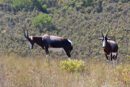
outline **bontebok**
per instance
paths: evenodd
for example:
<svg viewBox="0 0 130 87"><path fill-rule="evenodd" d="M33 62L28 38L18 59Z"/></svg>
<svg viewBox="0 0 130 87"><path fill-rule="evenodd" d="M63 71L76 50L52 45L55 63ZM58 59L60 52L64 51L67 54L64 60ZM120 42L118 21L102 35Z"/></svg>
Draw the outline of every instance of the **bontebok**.
<svg viewBox="0 0 130 87"><path fill-rule="evenodd" d="M72 42L69 40L61 37L55 36L48 34L43 35L45 36L28 36L28 30L27 32L27 36L25 33L25 28L24 30L24 35L25 37L28 41L30 45L30 49L33 49L34 42L35 43L44 49L46 53L46 57L48 57L49 57L49 50L58 51L64 51L69 58L72 59L70 52L72 51L73 47ZM48 58L48 62L49 62L49 58Z"/></svg>
<svg viewBox="0 0 130 87"><path fill-rule="evenodd" d="M107 38L107 33L108 35L109 27L105 36L104 36L102 32L102 28L101 30L102 38L98 39L101 40L102 40L103 44L102 46L104 50L106 58L107 58L108 66L109 68L109 62L108 55L111 56L111 63L113 58L114 60L114 69L115 67L115 61L117 65L117 60L118 50L118 46L116 42L112 40L109 39L111 38Z"/></svg>

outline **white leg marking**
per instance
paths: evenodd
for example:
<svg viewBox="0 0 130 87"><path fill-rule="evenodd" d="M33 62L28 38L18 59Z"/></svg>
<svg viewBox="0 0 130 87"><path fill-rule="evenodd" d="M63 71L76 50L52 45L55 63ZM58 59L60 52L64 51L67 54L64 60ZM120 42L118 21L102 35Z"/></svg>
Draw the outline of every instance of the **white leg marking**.
<svg viewBox="0 0 130 87"><path fill-rule="evenodd" d="M73 56L69 57L72 61L72 57Z"/></svg>
<svg viewBox="0 0 130 87"><path fill-rule="evenodd" d="M29 41L30 49L32 49L32 45Z"/></svg>
<svg viewBox="0 0 130 87"><path fill-rule="evenodd" d="M116 60L114 60L114 70L115 68L115 64Z"/></svg>
<svg viewBox="0 0 130 87"><path fill-rule="evenodd" d="M116 60L116 66L117 64L117 58Z"/></svg>
<svg viewBox="0 0 130 87"><path fill-rule="evenodd" d="M107 60L108 67L109 69L109 60Z"/></svg>
<svg viewBox="0 0 130 87"><path fill-rule="evenodd" d="M48 59L48 64L50 65L49 55L46 55L46 56Z"/></svg>
<svg viewBox="0 0 130 87"><path fill-rule="evenodd" d="M112 67L113 65L113 61L111 61Z"/></svg>
<svg viewBox="0 0 130 87"><path fill-rule="evenodd" d="M48 63L50 66L49 55L49 54L46 55L46 56L48 59Z"/></svg>
<svg viewBox="0 0 130 87"><path fill-rule="evenodd" d="M48 53L46 56L47 57L49 57Z"/></svg>

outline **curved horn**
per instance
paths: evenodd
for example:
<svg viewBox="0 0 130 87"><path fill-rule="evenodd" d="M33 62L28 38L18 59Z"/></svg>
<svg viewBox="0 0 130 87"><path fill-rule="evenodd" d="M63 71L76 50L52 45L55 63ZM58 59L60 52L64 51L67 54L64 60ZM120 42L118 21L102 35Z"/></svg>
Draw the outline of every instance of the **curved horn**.
<svg viewBox="0 0 130 87"><path fill-rule="evenodd" d="M28 29L27 32L27 38L29 38L28 33Z"/></svg>
<svg viewBox="0 0 130 87"><path fill-rule="evenodd" d="M103 33L102 32L102 27L101 30L102 37L104 37Z"/></svg>
<svg viewBox="0 0 130 87"><path fill-rule="evenodd" d="M107 32L105 36L106 38L109 30L109 28L108 26Z"/></svg>
<svg viewBox="0 0 130 87"><path fill-rule="evenodd" d="M29 38L28 33L28 29L27 31L27 35L26 37L25 30L24 28L24 34L25 38L29 39L27 38Z"/></svg>

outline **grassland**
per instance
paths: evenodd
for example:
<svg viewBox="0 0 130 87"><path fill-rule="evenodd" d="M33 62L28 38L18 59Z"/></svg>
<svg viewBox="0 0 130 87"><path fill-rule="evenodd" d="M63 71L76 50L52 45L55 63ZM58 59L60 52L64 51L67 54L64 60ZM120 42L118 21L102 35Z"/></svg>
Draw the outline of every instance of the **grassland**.
<svg viewBox="0 0 130 87"><path fill-rule="evenodd" d="M130 0L0 0L0 61L0 86L3 87L130 87L130 31ZM67 60L66 54L60 53L50 52L51 56L50 61L50 65L48 65L48 61L42 48L35 44L33 50L29 50L29 46L23 34L23 28L29 31L29 35L36 36L42 36L46 33L58 36L69 39L73 42L73 46L74 48L71 54L72 54L73 58L78 59L82 59L85 63L85 71L81 73L74 72L74 73L63 71L60 64L62 60ZM103 52L102 47L102 42L97 39L101 37L101 28L102 28L104 35L107 30L108 26L110 30L107 37L117 41L119 47L118 64L115 70L111 65L108 70L106 59Z"/></svg>
<svg viewBox="0 0 130 87"><path fill-rule="evenodd" d="M85 63L85 71L81 73L72 73L65 71L62 70L60 64L61 61L63 61L63 59L57 58L50 58L51 62L50 65L48 65L47 58L41 57L43 56L33 57L29 57L31 56L25 57L21 57L17 55L12 54L10 55L1 55L0 58L0 86L3 87L129 87L130 85L130 64L129 66L127 61L121 62L121 61L119 62L115 70L110 63L110 67L108 68L104 57L104 60L100 60L93 59L83 60Z"/></svg>

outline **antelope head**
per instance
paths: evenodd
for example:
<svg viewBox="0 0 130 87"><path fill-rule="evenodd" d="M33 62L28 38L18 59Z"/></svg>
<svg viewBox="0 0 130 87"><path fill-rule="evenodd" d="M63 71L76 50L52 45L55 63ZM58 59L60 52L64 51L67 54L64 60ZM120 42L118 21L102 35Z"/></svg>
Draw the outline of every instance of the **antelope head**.
<svg viewBox="0 0 130 87"><path fill-rule="evenodd" d="M105 48L106 46L107 40L110 40L110 38L107 38L107 33L108 35L109 28L108 28L105 36L103 35L102 30L101 28L101 30L102 38L100 38L98 39L103 41L103 43L102 47Z"/></svg>
<svg viewBox="0 0 130 87"><path fill-rule="evenodd" d="M33 40L33 36L28 36L28 29L27 32L27 36L25 33L25 28L24 31L24 36L28 41L30 45L30 49L33 49L34 41Z"/></svg>

